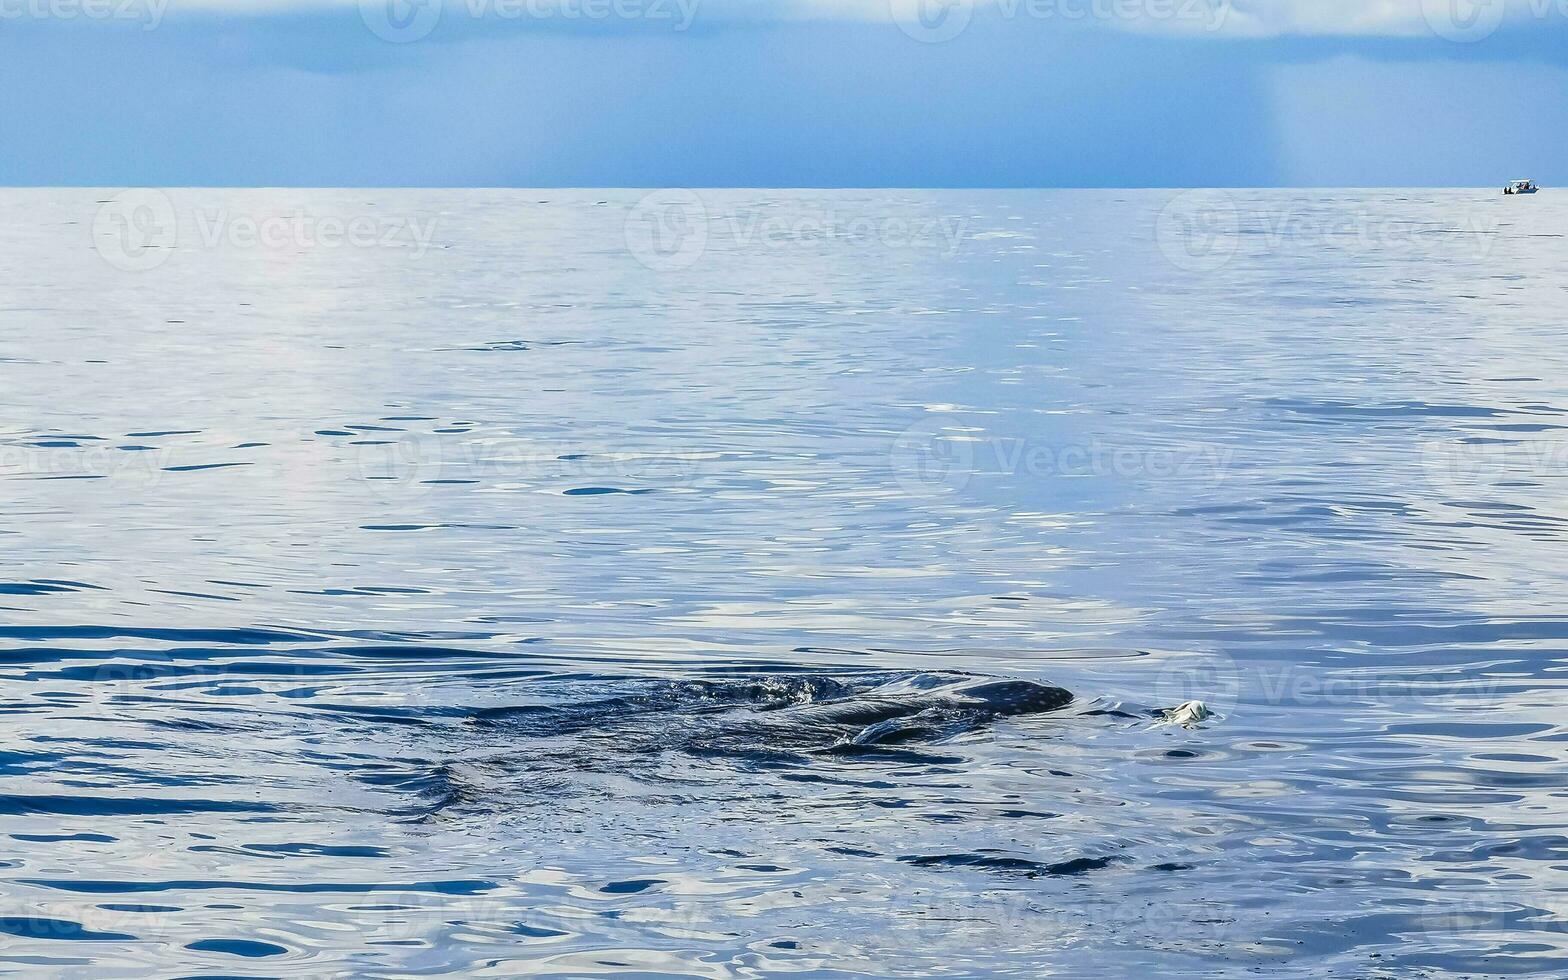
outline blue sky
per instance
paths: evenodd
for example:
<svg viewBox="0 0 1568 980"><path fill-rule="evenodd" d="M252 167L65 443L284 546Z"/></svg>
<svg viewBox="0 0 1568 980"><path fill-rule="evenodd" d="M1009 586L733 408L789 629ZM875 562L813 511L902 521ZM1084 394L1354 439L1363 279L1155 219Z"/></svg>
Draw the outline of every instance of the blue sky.
<svg viewBox="0 0 1568 980"><path fill-rule="evenodd" d="M0 183L25 185L768 186L1120 186L1391 185L1494 186L1515 175L1562 185L1568 174L1568 0L723 0L97 0L0 0Z"/></svg>

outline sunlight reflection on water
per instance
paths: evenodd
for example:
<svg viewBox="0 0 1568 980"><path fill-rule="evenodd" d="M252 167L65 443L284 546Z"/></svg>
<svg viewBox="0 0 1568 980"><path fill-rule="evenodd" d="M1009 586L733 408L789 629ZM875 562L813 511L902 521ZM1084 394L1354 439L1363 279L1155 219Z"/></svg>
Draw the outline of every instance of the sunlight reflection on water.
<svg viewBox="0 0 1568 980"><path fill-rule="evenodd" d="M1007 192L245 191L7 191L0 373L12 411L0 424L0 598L5 700L0 799L13 845L2 876L4 963L69 975L261 971L279 976L517 973L1063 975L1157 969L1169 976L1560 976L1567 972L1561 707L1565 425L1563 206L1550 191L1521 202L1478 192ZM1072 690L1070 710L927 725L885 752L779 754L781 731L751 724L767 703L624 709L643 683L745 682L793 692L814 676L870 680L908 671L1020 677ZM582 731L476 724L487 712L546 711L607 704ZM1196 698L1217 713L1198 728L1154 727L1150 712Z"/></svg>

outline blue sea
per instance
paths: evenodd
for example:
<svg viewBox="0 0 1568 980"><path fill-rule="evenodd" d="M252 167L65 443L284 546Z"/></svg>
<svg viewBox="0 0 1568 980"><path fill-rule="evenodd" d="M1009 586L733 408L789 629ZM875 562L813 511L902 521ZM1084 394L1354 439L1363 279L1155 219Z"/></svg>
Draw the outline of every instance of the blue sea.
<svg viewBox="0 0 1568 980"><path fill-rule="evenodd" d="M1106 977L1435 978L1568 976L1568 281L1568 197L1504 198L1494 190L1260 191L83 190L0 192L0 488L0 969L24 977Z"/></svg>

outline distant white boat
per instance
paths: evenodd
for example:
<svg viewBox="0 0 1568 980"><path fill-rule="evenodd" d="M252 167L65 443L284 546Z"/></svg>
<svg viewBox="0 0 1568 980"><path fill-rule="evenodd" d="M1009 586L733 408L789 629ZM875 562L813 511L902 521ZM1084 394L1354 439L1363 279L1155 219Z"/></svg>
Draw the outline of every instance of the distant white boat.
<svg viewBox="0 0 1568 980"><path fill-rule="evenodd" d="M1504 189L1503 193L1506 195L1525 194L1534 194L1539 190L1538 186L1530 179L1512 180Z"/></svg>

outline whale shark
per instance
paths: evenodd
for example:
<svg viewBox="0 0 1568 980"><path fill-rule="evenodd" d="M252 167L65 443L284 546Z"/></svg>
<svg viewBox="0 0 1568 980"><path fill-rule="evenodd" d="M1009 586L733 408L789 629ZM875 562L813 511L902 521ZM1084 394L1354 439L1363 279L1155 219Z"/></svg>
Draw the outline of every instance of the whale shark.
<svg viewBox="0 0 1568 980"><path fill-rule="evenodd" d="M676 749L695 754L803 755L865 751L882 746L942 742L976 730L997 719L1054 712L1069 706L1075 698L1065 689L1029 680L1003 679L945 672L910 672L852 676L819 674L766 675L738 680L650 681L636 683L616 696L549 704L482 709L469 719L478 727L503 729L529 738L581 737L612 740L611 746L623 751Z"/></svg>
<svg viewBox="0 0 1568 980"><path fill-rule="evenodd" d="M542 798L558 802L583 796L613 798L638 785L656 796L680 786L732 786L735 775L774 773L788 785L811 782L875 789L904 767L962 766L1017 744L1070 735L1066 718L1194 727L1210 714L1199 702L1163 710L1097 699L1080 701L1070 690L1041 681L946 671L838 671L785 666L753 669L699 668L679 678L638 675L578 674L533 678L494 692L512 702L489 707L454 709L450 714L461 749L432 772L421 772L412 783L426 800L415 819L432 819L452 806L508 806ZM865 767L891 767L862 783Z"/></svg>
<svg viewBox="0 0 1568 980"><path fill-rule="evenodd" d="M943 678L939 686L920 683L933 675L918 676L914 679L810 705L784 709L784 717L792 724L839 735L830 748L879 745L915 741L936 741L980 727L996 718L1044 713L1058 710L1072 703L1073 695L1065 689L1025 680L976 679L967 681Z"/></svg>

